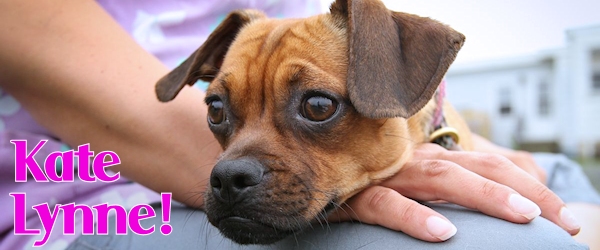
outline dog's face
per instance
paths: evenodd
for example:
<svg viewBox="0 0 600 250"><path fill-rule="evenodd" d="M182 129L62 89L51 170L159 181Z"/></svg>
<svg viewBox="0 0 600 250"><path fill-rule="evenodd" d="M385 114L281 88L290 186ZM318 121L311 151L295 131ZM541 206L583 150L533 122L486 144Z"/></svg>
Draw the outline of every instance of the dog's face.
<svg viewBox="0 0 600 250"><path fill-rule="evenodd" d="M221 230L224 235L241 244L266 244L274 242L306 227L312 222L326 219L328 213L357 192L396 173L411 154L410 129L406 119L423 107L430 98L465 38L453 30L432 20L402 13L392 13L378 1L338 1L332 5L332 13L303 19L279 20L266 18L258 11L233 12L188 60L158 83L157 90L160 100L171 100L183 85L202 79L210 81L206 96L209 126L225 151L213 169L205 201L205 208L210 222Z"/></svg>
<svg viewBox="0 0 600 250"><path fill-rule="evenodd" d="M302 20L282 20L264 19L255 21L240 32L227 53L219 72L208 88L206 100L209 107L209 125L224 149L224 153L212 172L211 187L206 196L206 209L210 221L226 235L242 243L261 243L279 239L306 226L316 219L324 220L329 212L344 200L376 179L388 177L398 169L406 144L399 143L396 136L407 138L401 124L362 117L353 107L346 89L347 51L345 33L333 25L329 15ZM240 228L247 229L248 234L239 234Z"/></svg>

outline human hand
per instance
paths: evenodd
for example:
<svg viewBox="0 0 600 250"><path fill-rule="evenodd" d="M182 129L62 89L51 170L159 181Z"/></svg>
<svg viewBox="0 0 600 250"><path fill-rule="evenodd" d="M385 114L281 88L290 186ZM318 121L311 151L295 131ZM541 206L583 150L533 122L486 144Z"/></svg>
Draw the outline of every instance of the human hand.
<svg viewBox="0 0 600 250"><path fill-rule="evenodd" d="M530 174L542 183L546 184L546 174L545 170L538 166L530 152L509 149L501 147L476 134L472 134L472 136L474 147L474 151L498 154L503 156L507 158L511 161L516 165Z"/></svg>
<svg viewBox="0 0 600 250"><path fill-rule="evenodd" d="M525 151L521 151L517 150L518 151L508 150L511 151L506 154L500 154L506 157L517 166L519 167L531 175L543 184L547 184L547 176L545 170L540 167L535 161L531 153Z"/></svg>
<svg viewBox="0 0 600 250"><path fill-rule="evenodd" d="M528 223L540 214L573 235L579 233L580 227L561 199L540 182L505 157L496 154L446 150L436 144L423 144L416 147L413 159L404 165L396 175L380 184L372 186L349 199L343 207L330 215L330 221L355 219L367 224L377 224L391 229L400 231L419 239L432 242L445 241L454 235L458 229L447 218L414 200L429 201L444 200L477 210L489 215L517 223Z"/></svg>

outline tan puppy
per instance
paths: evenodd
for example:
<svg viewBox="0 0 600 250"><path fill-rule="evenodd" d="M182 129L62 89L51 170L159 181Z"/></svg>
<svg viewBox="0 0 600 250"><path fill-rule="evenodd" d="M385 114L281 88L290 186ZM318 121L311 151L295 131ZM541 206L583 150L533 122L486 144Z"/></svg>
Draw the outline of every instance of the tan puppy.
<svg viewBox="0 0 600 250"><path fill-rule="evenodd" d="M308 226L313 222L326 219L327 214L356 193L395 174L411 156L414 145L428 141L436 102L430 101L437 87L464 41L463 35L436 21L409 14L389 11L379 0L339 0L331 5L331 13L303 19L269 19L258 11L238 11L231 13L200 48L180 66L158 82L156 89L160 101L170 101L185 84L193 84L199 79L211 82L205 99L209 107L208 123L224 151L213 170L205 200L205 209L209 219L224 235L241 244L268 244L281 239ZM468 129L447 103L444 110L447 123L460 131L462 148L471 149Z"/></svg>

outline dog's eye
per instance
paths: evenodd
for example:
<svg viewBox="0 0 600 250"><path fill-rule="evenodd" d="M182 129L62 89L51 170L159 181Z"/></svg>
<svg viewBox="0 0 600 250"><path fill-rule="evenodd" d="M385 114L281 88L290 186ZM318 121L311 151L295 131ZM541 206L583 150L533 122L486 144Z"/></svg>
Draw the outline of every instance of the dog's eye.
<svg viewBox="0 0 600 250"><path fill-rule="evenodd" d="M225 117L223 109L223 102L219 100L214 100L209 103L208 114L208 119L211 124L217 125L223 122Z"/></svg>
<svg viewBox="0 0 600 250"><path fill-rule="evenodd" d="M322 96L315 96L307 98L303 101L301 112L302 116L312 121L316 121L317 122L321 121L325 121L333 115L337 109L338 104L335 100Z"/></svg>

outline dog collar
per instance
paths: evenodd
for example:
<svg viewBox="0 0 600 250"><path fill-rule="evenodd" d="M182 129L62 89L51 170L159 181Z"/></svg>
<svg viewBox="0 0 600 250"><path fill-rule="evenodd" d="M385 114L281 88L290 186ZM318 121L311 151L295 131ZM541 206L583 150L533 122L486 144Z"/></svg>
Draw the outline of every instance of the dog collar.
<svg viewBox="0 0 600 250"><path fill-rule="evenodd" d="M443 112L443 104L445 96L445 92L446 82L444 78L440 84L437 89L435 95L435 99L436 105L433 117L432 126L432 130L429 136L429 140L431 143L435 143L449 150L453 150L458 151L462 150L458 144L460 140L458 132L454 127L447 126Z"/></svg>

